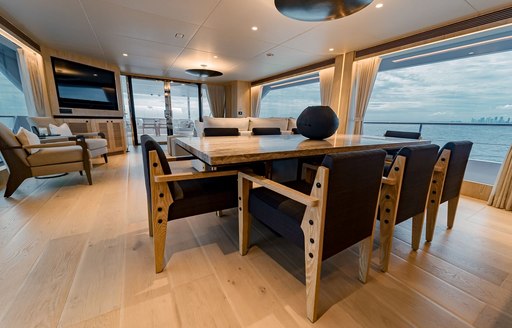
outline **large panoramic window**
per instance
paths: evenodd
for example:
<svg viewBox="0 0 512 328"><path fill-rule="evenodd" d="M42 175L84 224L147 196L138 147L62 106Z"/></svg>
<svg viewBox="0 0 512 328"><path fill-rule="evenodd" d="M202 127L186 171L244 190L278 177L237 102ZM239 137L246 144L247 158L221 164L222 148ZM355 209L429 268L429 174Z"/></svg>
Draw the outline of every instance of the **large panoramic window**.
<svg viewBox="0 0 512 328"><path fill-rule="evenodd" d="M471 52L465 51L469 56L459 59L432 63L379 72L365 118L364 134L383 135L386 130L421 131L422 137L442 146L448 141L459 140L471 140L474 144L470 159L498 162L502 162L512 140L512 52L508 51L475 56Z"/></svg>
<svg viewBox="0 0 512 328"><path fill-rule="evenodd" d="M260 117L298 117L303 110L309 106L321 104L320 97L320 85L318 72L265 85L262 90Z"/></svg>
<svg viewBox="0 0 512 328"><path fill-rule="evenodd" d="M0 121L13 129L16 116L27 116L27 109L20 76L17 55L17 46L13 43L0 35Z"/></svg>

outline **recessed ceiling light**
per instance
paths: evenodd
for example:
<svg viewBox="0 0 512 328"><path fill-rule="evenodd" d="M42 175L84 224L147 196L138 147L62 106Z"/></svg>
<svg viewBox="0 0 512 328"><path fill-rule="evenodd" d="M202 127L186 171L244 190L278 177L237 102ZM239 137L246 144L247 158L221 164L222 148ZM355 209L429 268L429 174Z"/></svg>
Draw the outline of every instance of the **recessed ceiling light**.
<svg viewBox="0 0 512 328"><path fill-rule="evenodd" d="M375 7L378 8L382 8L383 6L383 4L382 3L378 3L378 5L377 3Z"/></svg>
<svg viewBox="0 0 512 328"><path fill-rule="evenodd" d="M175 38L184 38L184 34L180 33L176 33L175 36Z"/></svg>
<svg viewBox="0 0 512 328"><path fill-rule="evenodd" d="M258 29L258 27L257 26L253 26L251 29L254 31L257 31Z"/></svg>
<svg viewBox="0 0 512 328"><path fill-rule="evenodd" d="M216 55L214 55L213 58L216 59L219 57Z"/></svg>
<svg viewBox="0 0 512 328"><path fill-rule="evenodd" d="M330 53L331 52L334 51L334 48L329 48Z"/></svg>
<svg viewBox="0 0 512 328"><path fill-rule="evenodd" d="M121 54L125 57L127 57L129 55L126 53Z"/></svg>

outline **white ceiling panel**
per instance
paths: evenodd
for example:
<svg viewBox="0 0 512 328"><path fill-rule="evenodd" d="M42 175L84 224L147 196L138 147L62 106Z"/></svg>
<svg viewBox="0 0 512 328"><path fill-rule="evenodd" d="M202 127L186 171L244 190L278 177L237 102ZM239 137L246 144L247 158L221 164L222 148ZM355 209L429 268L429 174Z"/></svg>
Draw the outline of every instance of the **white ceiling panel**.
<svg viewBox="0 0 512 328"><path fill-rule="evenodd" d="M139 11L124 7L116 6L110 3L98 0L82 0L87 13L96 33L99 37L103 37L105 33L113 34L151 41L163 43L171 45L184 47L200 26L170 19L162 16ZM180 33L184 34L184 38L175 38L175 33Z"/></svg>
<svg viewBox="0 0 512 328"><path fill-rule="evenodd" d="M186 49L179 57L174 63L172 69L175 70L183 70L194 68L201 68L204 64L209 69L217 70L223 72L227 71L240 64L244 61L241 59L228 57L211 53L188 49ZM213 57L217 55L217 58Z"/></svg>
<svg viewBox="0 0 512 328"><path fill-rule="evenodd" d="M286 65L306 65L311 63L320 62L327 59L331 58L335 55L327 50L325 55L317 55L281 46L277 46L264 53L254 57L254 62L260 62L265 64L269 64L281 66ZM272 56L268 55L272 54Z"/></svg>
<svg viewBox="0 0 512 328"><path fill-rule="evenodd" d="M249 1L233 0L223 0L211 15L205 23L204 26L218 31L222 33L229 33L235 30L241 37L261 40L276 43L281 43L301 33L307 31L322 23L304 22L290 19L280 14L274 6L274 0L253 0ZM250 29L254 26L258 27L257 32Z"/></svg>
<svg viewBox="0 0 512 328"><path fill-rule="evenodd" d="M125 53L131 56L140 56L166 60L171 65L183 50L183 48L155 42L137 39L121 36L109 34L105 34L100 37L100 41L105 52L106 58L125 58L121 55Z"/></svg>
<svg viewBox="0 0 512 328"><path fill-rule="evenodd" d="M203 63L209 68L221 70L225 74L214 81L243 80L255 80L327 59L344 52L362 49L493 10L512 5L511 0L381 0L385 7L376 10L374 4L353 15L334 21L313 23L293 20L283 16L274 7L275 0L0 0L0 13L42 45L106 60L120 66L122 71L148 75L164 74L169 77L194 79L184 73L184 69L197 67ZM184 38L175 38L176 33L184 34ZM258 26L258 31L252 31L251 26ZM274 53L273 57L266 57L267 52ZM212 60L215 53L220 58ZM123 57L122 53L128 53L129 57Z"/></svg>
<svg viewBox="0 0 512 328"><path fill-rule="evenodd" d="M7 15L15 19L14 23L20 28L27 31L29 35L35 35L37 40L46 44L64 44L74 45L81 42L84 42L84 49L97 46L97 41L80 4L79 0L42 0L38 1L24 0L0 0L0 6Z"/></svg>
<svg viewBox="0 0 512 328"><path fill-rule="evenodd" d="M245 59L249 59L276 46L276 44L251 38L247 38L236 30L220 33L216 30L202 27L187 46L187 48L214 53L231 57L236 57Z"/></svg>
<svg viewBox="0 0 512 328"><path fill-rule="evenodd" d="M510 0L465 0L473 7L477 10L484 12L495 9L499 9L503 7L509 6L512 4Z"/></svg>
<svg viewBox="0 0 512 328"><path fill-rule="evenodd" d="M201 25L212 11L222 0L103 0L103 1L112 3L112 4L129 8L136 10L161 16L184 22L188 22L197 25Z"/></svg>

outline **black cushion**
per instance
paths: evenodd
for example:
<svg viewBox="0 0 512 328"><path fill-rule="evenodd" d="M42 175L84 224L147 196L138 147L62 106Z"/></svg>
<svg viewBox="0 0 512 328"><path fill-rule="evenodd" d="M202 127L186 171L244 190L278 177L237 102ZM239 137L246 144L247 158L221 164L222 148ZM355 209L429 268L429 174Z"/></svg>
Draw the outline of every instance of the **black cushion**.
<svg viewBox="0 0 512 328"><path fill-rule="evenodd" d="M323 260L371 235L384 162L385 152L381 150L373 150L326 155L322 164L330 169L324 235ZM300 226L303 218L306 207L299 203L265 188L256 188L251 191L249 201L249 209L252 215L276 232L300 247L304 248L304 236ZM307 194L315 187L300 181L294 181L285 185Z"/></svg>
<svg viewBox="0 0 512 328"><path fill-rule="evenodd" d="M443 150L447 149L451 151L449 162L444 184L441 202L444 202L459 195L465 171L473 143L469 141L459 141L455 142L449 142L443 147L439 153L440 157Z"/></svg>
<svg viewBox="0 0 512 328"><path fill-rule="evenodd" d="M392 167L398 156L403 156L406 158L401 190L399 198L399 203L397 212L397 216L395 224L402 222L424 211L425 207L433 171L437 158L439 146L431 144L432 145L424 145L405 147L400 149L391 166Z"/></svg>
<svg viewBox="0 0 512 328"><path fill-rule="evenodd" d="M411 139L419 139L421 138L421 134L420 132L416 132L400 131L387 130L384 135L386 137L404 138Z"/></svg>
<svg viewBox="0 0 512 328"><path fill-rule="evenodd" d="M253 128L252 131L253 135L280 135L281 133L281 132L280 128L273 128L269 127L267 128Z"/></svg>
<svg viewBox="0 0 512 328"><path fill-rule="evenodd" d="M236 128L204 128L203 133L204 131L204 136L208 137L211 136L238 136L240 131Z"/></svg>

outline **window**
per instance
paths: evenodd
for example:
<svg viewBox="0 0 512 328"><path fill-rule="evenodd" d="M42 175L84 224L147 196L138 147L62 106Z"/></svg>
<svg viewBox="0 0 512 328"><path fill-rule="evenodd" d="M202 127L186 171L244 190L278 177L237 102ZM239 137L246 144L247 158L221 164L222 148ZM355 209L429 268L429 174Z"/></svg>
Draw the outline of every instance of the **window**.
<svg viewBox="0 0 512 328"><path fill-rule="evenodd" d="M263 86L262 91L260 117L298 117L303 110L309 106L321 104L320 97L320 85L318 72L315 73L276 82L269 84Z"/></svg>
<svg viewBox="0 0 512 328"><path fill-rule="evenodd" d="M17 55L18 46L0 35L0 121L12 129L16 118L16 116L27 116L27 110L19 69Z"/></svg>

